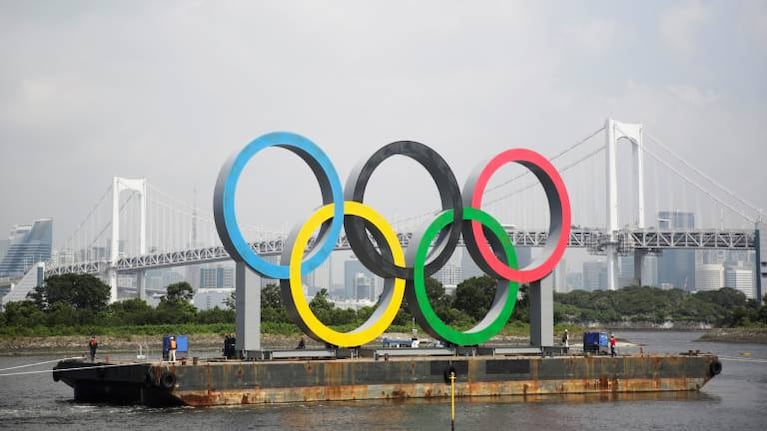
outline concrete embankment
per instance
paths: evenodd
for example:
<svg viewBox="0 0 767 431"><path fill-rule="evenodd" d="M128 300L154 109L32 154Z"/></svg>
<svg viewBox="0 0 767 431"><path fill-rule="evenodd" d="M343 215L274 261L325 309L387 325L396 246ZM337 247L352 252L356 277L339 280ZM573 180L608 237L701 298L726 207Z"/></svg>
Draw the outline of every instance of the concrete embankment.
<svg viewBox="0 0 767 431"><path fill-rule="evenodd" d="M733 343L750 343L767 344L767 328L716 328L708 331L696 341L720 342Z"/></svg>

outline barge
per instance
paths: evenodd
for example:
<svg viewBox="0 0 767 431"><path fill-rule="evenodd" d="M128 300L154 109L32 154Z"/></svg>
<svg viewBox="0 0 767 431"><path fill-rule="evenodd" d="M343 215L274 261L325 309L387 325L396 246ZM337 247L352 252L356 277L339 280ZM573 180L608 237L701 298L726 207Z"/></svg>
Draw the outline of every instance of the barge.
<svg viewBox="0 0 767 431"><path fill-rule="evenodd" d="M584 356L506 356L488 355L437 357L433 356L359 357L340 359L281 359L251 361L231 360L192 360L184 362L124 363L92 363L79 360L60 361L54 369L53 380L62 381L74 389L74 399L79 402L101 402L155 406L205 406L351 400L450 397L450 374L455 373L455 396L516 396L559 394L624 393L675 391L698 391L712 378L721 372L722 367L716 355L687 353L678 355Z"/></svg>

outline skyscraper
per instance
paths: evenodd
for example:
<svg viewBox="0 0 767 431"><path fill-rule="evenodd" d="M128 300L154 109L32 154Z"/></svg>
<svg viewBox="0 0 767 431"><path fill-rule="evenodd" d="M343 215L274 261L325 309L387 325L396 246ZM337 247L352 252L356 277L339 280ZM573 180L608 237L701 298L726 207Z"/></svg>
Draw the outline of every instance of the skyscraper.
<svg viewBox="0 0 767 431"><path fill-rule="evenodd" d="M32 225L18 225L11 229L8 248L0 264L0 276L11 277L15 277L24 275L28 269L38 262L46 262L51 259L52 247L52 230L53 220L49 218L35 221Z"/></svg>
<svg viewBox="0 0 767 431"><path fill-rule="evenodd" d="M360 273L369 280L370 289L374 292L376 292L378 278L370 271L355 257L352 256L344 262L344 288L347 299L357 299L358 293L355 280Z"/></svg>
<svg viewBox="0 0 767 431"><path fill-rule="evenodd" d="M687 250L664 250L658 259L658 282L671 284L676 288L688 290L692 290L696 287L695 278L695 264L696 258L695 251ZM694 229L695 225L694 214L689 212L671 211L660 211L658 214L658 228L662 230L683 230Z"/></svg>
<svg viewBox="0 0 767 431"><path fill-rule="evenodd" d="M200 267L200 289L217 289L234 288L234 268L219 265L214 267Z"/></svg>
<svg viewBox="0 0 767 431"><path fill-rule="evenodd" d="M7 252L10 242L10 240L0 240L0 261L1 263L3 259Z"/></svg>

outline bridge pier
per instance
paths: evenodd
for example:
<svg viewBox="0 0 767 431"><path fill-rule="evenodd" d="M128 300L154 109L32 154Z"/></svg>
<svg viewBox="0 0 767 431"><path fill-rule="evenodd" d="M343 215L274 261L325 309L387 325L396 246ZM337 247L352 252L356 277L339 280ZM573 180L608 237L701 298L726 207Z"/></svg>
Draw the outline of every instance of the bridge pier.
<svg viewBox="0 0 767 431"><path fill-rule="evenodd" d="M554 287L553 276L550 274L542 280L536 281L530 284L528 293L529 297L530 311L530 345L537 347L544 347L553 346L554 342L553 323L553 309L554 303L553 298Z"/></svg>
<svg viewBox="0 0 767 431"><path fill-rule="evenodd" d="M247 358L249 352L256 352L261 350L260 338L261 310L261 286L259 277L242 262L236 262L235 270L236 320L236 346L237 351L242 353L243 357Z"/></svg>
<svg viewBox="0 0 767 431"><path fill-rule="evenodd" d="M116 302L118 298L117 279L118 280L116 268L109 268L107 272L107 277L109 282L110 290L110 297L109 302L110 304Z"/></svg>
<svg viewBox="0 0 767 431"><path fill-rule="evenodd" d="M640 249L634 249L634 268L633 283L638 286L642 286L643 281L642 278L643 271L645 258L647 255L647 251Z"/></svg>
<svg viewBox="0 0 767 431"><path fill-rule="evenodd" d="M146 300L146 284L145 282L146 278L146 274L143 270L136 273L136 282L137 288L138 298L142 300Z"/></svg>

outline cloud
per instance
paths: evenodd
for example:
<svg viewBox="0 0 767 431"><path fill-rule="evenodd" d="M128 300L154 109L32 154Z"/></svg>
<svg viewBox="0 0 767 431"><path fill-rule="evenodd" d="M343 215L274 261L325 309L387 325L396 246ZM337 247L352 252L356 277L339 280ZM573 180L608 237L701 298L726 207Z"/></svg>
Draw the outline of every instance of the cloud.
<svg viewBox="0 0 767 431"><path fill-rule="evenodd" d="M667 87L670 93L679 100L690 105L700 108L704 107L717 101L720 97L712 90L702 90L692 85L686 84L681 84L677 85L671 85Z"/></svg>
<svg viewBox="0 0 767 431"><path fill-rule="evenodd" d="M257 135L276 129L294 130L310 137L327 151L343 179L350 169L380 146L397 139L416 139L436 148L452 166L460 183L479 159L510 147L527 147L551 155L601 126L607 115L626 122L643 122L682 147L698 165L721 159L696 149L713 149L728 128L737 131L739 146L758 141L758 125L766 122L762 103L750 112L731 93L736 84L754 94L759 82L750 78L703 83L693 69L661 54L652 23L635 19L633 5L617 4L602 16L581 5L506 2L473 4L442 2L378 4L348 2L331 9L313 3L228 3L149 2L123 6L118 3L73 3L52 12L36 3L16 3L0 20L0 158L8 168L0 171L0 201L9 203L0 216L0 228L52 214L56 219L56 236L68 236L114 175L148 178L152 185L190 203L196 185L200 204L208 210L213 183L223 159ZM304 164L280 153L255 160L243 204L253 223L276 228L308 214L319 199L315 184ZM404 217L434 208L434 186L420 167L393 159L375 173L369 193L380 212ZM721 18L695 1L664 10L665 34L682 49L696 49L703 25ZM767 149L749 145L741 167L713 169L736 180L744 170L758 172ZM763 199L748 183L735 185ZM756 59L744 58L741 70L748 70ZM676 130L695 131L694 139ZM651 9L646 15L657 17L662 12ZM734 24L718 22L725 30Z"/></svg>
<svg viewBox="0 0 767 431"><path fill-rule="evenodd" d="M661 38L672 51L685 56L689 56L693 54L697 47L698 34L709 18L709 8L698 0L693 0L682 3L671 3L674 4L661 13L659 26Z"/></svg>
<svg viewBox="0 0 767 431"><path fill-rule="evenodd" d="M619 25L616 19L611 17L601 17L597 18L585 18L584 20L571 23L564 32L565 37L569 39L574 46L580 53L595 54L603 54L607 52L612 48L620 44L615 40L619 37L618 30Z"/></svg>

